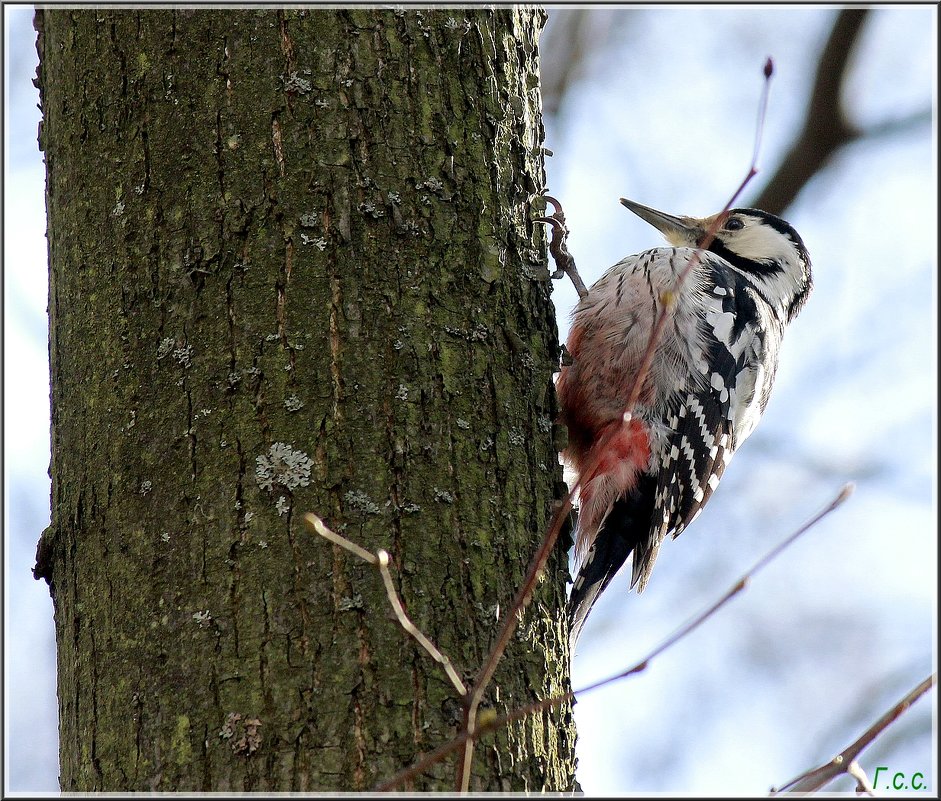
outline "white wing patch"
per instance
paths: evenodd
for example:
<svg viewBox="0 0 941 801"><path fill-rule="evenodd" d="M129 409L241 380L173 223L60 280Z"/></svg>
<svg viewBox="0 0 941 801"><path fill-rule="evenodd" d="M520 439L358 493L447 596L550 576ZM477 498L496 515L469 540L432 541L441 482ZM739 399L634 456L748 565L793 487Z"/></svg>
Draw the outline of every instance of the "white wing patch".
<svg viewBox="0 0 941 801"><path fill-rule="evenodd" d="M711 386L719 393L720 401L724 403L729 399L729 393L725 386L724 380L721 374L714 372L711 377Z"/></svg>
<svg viewBox="0 0 941 801"><path fill-rule="evenodd" d="M731 341L731 334L735 321L735 317L731 312L713 311L708 311L705 316L707 322L712 329L716 337L720 342L727 343Z"/></svg>

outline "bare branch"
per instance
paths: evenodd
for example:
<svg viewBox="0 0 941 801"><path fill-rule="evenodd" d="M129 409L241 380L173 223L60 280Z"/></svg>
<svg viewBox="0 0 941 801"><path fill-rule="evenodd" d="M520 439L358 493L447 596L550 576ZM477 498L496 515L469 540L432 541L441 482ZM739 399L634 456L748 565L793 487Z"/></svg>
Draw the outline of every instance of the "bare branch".
<svg viewBox="0 0 941 801"><path fill-rule="evenodd" d="M933 118L933 112L931 106L915 112L895 118L884 120L856 130L856 139L868 139L891 136L903 133L921 126L930 125Z"/></svg>
<svg viewBox="0 0 941 801"><path fill-rule="evenodd" d="M375 554L365 550L358 545L328 528L318 516L312 513L305 513L304 519L320 536L342 547L365 561L375 565L379 568L389 601L397 620L405 632L415 639L434 661L441 665L452 684L463 698L468 691L449 658L442 653L409 619L399 598L389 570L389 554L382 548Z"/></svg>
<svg viewBox="0 0 941 801"><path fill-rule="evenodd" d="M518 708L505 715L492 718L473 727L466 727L463 732L374 789L377 791L389 791L426 770L463 746L466 754L467 744L510 723L538 712L553 708L574 698L643 671L651 661L704 623L732 598L747 588L752 578L819 521L847 500L853 489L853 484L847 484L842 488L833 501L761 558L718 600L679 629L665 641L633 666L614 675L575 691L571 691Z"/></svg>
<svg viewBox="0 0 941 801"><path fill-rule="evenodd" d="M846 772L857 780L857 794L866 794L870 796L875 796L874 789L863 768L854 759L847 768Z"/></svg>
<svg viewBox="0 0 941 801"><path fill-rule="evenodd" d="M350 540L334 532L323 523L322 519L312 513L304 513L304 520L321 536L357 556L361 559L372 564L378 564L378 557Z"/></svg>
<svg viewBox="0 0 941 801"><path fill-rule="evenodd" d="M823 509L758 560L722 597L675 632L637 664L625 671L587 686L575 692L581 694L594 690L632 674L642 672L651 661L701 625L734 597L746 589L753 577L805 533L846 501L854 490L854 485L849 483L843 486L835 498Z"/></svg>
<svg viewBox="0 0 941 801"><path fill-rule="evenodd" d="M932 674L918 685L863 733L858 739L827 763L804 773L788 782L779 789L772 788L770 795L791 794L808 794L820 790L832 780L847 773L857 779L858 788L873 795L873 789L862 769L856 763L857 757L916 701L924 694L933 687L936 681L936 674Z"/></svg>
<svg viewBox="0 0 941 801"><path fill-rule="evenodd" d="M666 293L660 298L662 306L636 375L623 416L625 424L629 423L642 388L651 367L655 351L684 282L691 271L700 263L702 252L710 246L724 220L723 214L730 209L752 179L757 173L757 160L759 153L767 104L769 99L769 90L770 80L773 74L773 61L768 57L763 69L764 81L762 94L759 103L759 112L752 158L748 171L739 186L713 221L696 250L678 276L670 293ZM593 465L591 471L584 471L591 475L594 469Z"/></svg>
<svg viewBox="0 0 941 801"><path fill-rule="evenodd" d="M530 565L523 583L519 590L505 619L497 639L480 671L468 696L469 701L465 717L465 730L470 747L466 751L459 770L461 776L460 789L466 792L469 780L470 760L475 733L477 711L486 689L518 623L522 613L531 598L532 593L554 547L564 522L572 507L572 497L573 489L568 492L555 512L546 535Z"/></svg>
<svg viewBox="0 0 941 801"><path fill-rule="evenodd" d="M418 642L434 660L442 666L455 689L463 697L467 692L466 687L454 668L449 658L442 653L411 621L406 614L394 586L388 566L389 556L385 550L379 550L377 554L379 567L390 604L402 628Z"/></svg>
<svg viewBox="0 0 941 801"><path fill-rule="evenodd" d="M858 42L869 8L842 9L837 15L828 40L821 54L802 129L790 149L753 203L755 207L777 214L783 213L802 189L829 161L839 149L858 140L898 134L922 125L930 125L932 118L931 107L861 128L850 121L841 100L854 50Z"/></svg>
<svg viewBox="0 0 941 801"><path fill-rule="evenodd" d="M865 8L850 8L839 11L820 58L802 130L789 151L754 203L755 207L780 215L793 201L801 189L824 165L835 151L856 137L853 126L848 123L840 102L841 91L854 48L869 10Z"/></svg>
<svg viewBox="0 0 941 801"><path fill-rule="evenodd" d="M572 506L572 499L582 482L580 477L566 496L553 517L548 532L530 566L523 584L516 596L495 643L469 694L464 721L464 751L458 766L457 792L466 792L469 787L470 769L474 743L478 737L477 714L481 700L520 618L522 612L530 600L532 592L554 546L564 520ZM651 365L654 353L681 287L690 272L699 263L703 249L708 248L723 221L722 214L718 214L686 266L676 279L672 290L661 298L662 308L651 335L622 415L624 426L629 423ZM555 249L551 251L560 271L571 276L581 297L587 293L574 267L574 261L563 244L567 232L561 207L555 199L546 197L556 208L555 214L540 220L552 224ZM752 161L745 177L724 207L723 212L729 209L756 173L756 161L759 149L768 97L768 86L773 73L773 63L769 57L763 68L764 82ZM592 475L603 457L605 448L599 446L595 459L581 471L581 475ZM618 434L616 427L607 433L609 439Z"/></svg>

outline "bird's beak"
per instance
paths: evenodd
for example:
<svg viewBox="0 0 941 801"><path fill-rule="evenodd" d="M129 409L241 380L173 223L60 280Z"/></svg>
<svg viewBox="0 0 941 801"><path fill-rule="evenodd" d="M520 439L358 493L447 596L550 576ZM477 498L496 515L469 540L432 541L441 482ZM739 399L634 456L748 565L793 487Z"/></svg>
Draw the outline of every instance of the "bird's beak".
<svg viewBox="0 0 941 801"><path fill-rule="evenodd" d="M662 233L669 243L677 247L688 246L695 246L701 237L703 232L701 221L690 217L681 217L667 214L624 198L620 198L620 203Z"/></svg>

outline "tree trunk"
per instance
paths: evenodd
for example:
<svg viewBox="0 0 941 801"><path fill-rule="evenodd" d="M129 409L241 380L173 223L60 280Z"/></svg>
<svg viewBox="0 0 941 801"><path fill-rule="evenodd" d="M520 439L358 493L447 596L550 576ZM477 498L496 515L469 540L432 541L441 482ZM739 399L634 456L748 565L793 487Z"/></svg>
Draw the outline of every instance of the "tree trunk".
<svg viewBox="0 0 941 801"><path fill-rule="evenodd" d="M477 671L545 530L561 479L554 440L555 399L550 379L557 347L542 231L530 221L533 197L543 183L536 46L542 15L532 10L364 11L47 10L37 13L49 225L52 400L52 523L39 542L36 574L50 581L57 627L62 790L365 790L456 735L463 706L441 671L396 625L377 570L311 533L301 516L309 510L367 549L387 548L407 612L468 678ZM487 696L497 713L568 689L563 550L558 549ZM471 788L479 790L564 790L572 788L574 731L569 707L527 719L477 745ZM453 756L414 781L415 789L451 789Z"/></svg>

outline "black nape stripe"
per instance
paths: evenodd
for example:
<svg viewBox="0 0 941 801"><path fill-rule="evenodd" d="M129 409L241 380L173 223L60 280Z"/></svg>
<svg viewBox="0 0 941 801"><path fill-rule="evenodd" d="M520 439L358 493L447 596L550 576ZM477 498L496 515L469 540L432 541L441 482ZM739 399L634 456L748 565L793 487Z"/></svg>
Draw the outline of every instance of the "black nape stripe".
<svg viewBox="0 0 941 801"><path fill-rule="evenodd" d="M794 319L801 310L810 294L812 288L812 284L809 279L803 290L795 295L792 299L787 309L787 321L789 322Z"/></svg>
<svg viewBox="0 0 941 801"><path fill-rule="evenodd" d="M785 272L783 265L775 260L756 261L745 258L727 248L720 239L715 237L707 250L721 257L743 272L759 275L775 275Z"/></svg>

